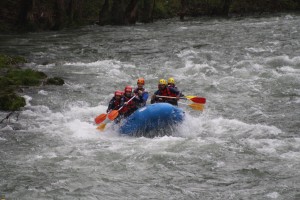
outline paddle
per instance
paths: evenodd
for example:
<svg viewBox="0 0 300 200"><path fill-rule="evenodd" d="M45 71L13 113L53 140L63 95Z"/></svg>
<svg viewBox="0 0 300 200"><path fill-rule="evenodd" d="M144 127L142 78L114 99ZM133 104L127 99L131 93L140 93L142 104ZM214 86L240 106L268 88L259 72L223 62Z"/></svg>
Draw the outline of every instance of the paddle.
<svg viewBox="0 0 300 200"><path fill-rule="evenodd" d="M99 124L105 120L107 116L107 114L103 114L105 113L101 114L95 118L95 123L98 124Z"/></svg>
<svg viewBox="0 0 300 200"><path fill-rule="evenodd" d="M99 131L104 131L104 130L106 126L106 125L109 121L107 118L103 123L99 125L96 129L101 130Z"/></svg>
<svg viewBox="0 0 300 200"><path fill-rule="evenodd" d="M185 96L183 97L179 97L179 99L187 99L192 101L196 103L198 103L205 104L206 102L206 98L195 96ZM156 97L161 98L166 98L177 99L177 97L165 96L156 95Z"/></svg>
<svg viewBox="0 0 300 200"><path fill-rule="evenodd" d="M196 103L188 104L180 102L178 102L178 103L189 106L190 107L194 110L204 111L202 110L204 110L204 106L205 105Z"/></svg>
<svg viewBox="0 0 300 200"><path fill-rule="evenodd" d="M110 112L107 116L108 119L112 121L116 119L116 118L119 114L119 112L125 105L125 104L122 106L117 110L114 110ZM105 131L104 130L106 126L107 122L104 122L98 126L97 129L101 131ZM128 103L133 100L136 96L134 96L128 100L127 103Z"/></svg>

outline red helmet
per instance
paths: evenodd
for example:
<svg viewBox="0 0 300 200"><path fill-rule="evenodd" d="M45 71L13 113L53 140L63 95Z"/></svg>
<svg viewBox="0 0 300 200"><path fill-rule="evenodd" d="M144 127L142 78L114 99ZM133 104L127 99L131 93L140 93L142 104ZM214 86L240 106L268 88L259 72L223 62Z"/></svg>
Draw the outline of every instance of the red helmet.
<svg viewBox="0 0 300 200"><path fill-rule="evenodd" d="M123 94L123 92L119 90L118 90L116 91L115 92L115 96L122 96Z"/></svg>
<svg viewBox="0 0 300 200"><path fill-rule="evenodd" d="M140 84L144 85L145 83L145 82L144 78L140 78L137 80L137 84Z"/></svg>
<svg viewBox="0 0 300 200"><path fill-rule="evenodd" d="M126 92L132 92L132 90L133 90L131 86L126 86L124 90Z"/></svg>

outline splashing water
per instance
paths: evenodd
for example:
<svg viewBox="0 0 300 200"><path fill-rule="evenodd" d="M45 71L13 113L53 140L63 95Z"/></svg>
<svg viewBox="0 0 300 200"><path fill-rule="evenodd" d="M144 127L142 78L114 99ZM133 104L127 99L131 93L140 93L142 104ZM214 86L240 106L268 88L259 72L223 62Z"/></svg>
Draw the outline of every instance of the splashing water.
<svg viewBox="0 0 300 200"><path fill-rule="evenodd" d="M14 116L0 126L0 148L1 152L0 171L0 194L4 194L9 199L125 199L210 199L300 199L300 164L299 114L300 110L300 52L299 48L300 34L300 17L296 15L283 15L277 17L237 19L196 19L184 22L169 20L148 24L140 24L130 27L107 27L89 26L78 30L67 30L59 32L32 33L24 35L1 35L1 51L27 56L31 62L25 66L42 71L52 76L62 76L67 83L61 87L48 86L26 89L24 94L27 104L18 117ZM144 77L146 81L146 89L152 94L157 88L157 81L162 78L174 77L179 88L185 95L196 95L206 97L207 103L203 114L182 105L186 113L186 119L182 124L175 128L172 136L159 137L151 139L120 136L116 130L110 128L110 124L105 132L98 132L93 122L94 117L106 111L107 104L116 89L122 90L126 85L135 86L138 77ZM1 113L3 119L7 113Z"/></svg>

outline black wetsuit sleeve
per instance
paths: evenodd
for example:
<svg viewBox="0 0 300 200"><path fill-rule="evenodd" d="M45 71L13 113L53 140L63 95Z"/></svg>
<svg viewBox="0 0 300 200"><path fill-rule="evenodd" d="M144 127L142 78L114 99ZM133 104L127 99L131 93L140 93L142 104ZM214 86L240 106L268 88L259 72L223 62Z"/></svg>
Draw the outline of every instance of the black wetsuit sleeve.
<svg viewBox="0 0 300 200"><path fill-rule="evenodd" d="M112 98L109 103L107 110L107 112L108 112L114 108L114 103L115 99L113 98Z"/></svg>

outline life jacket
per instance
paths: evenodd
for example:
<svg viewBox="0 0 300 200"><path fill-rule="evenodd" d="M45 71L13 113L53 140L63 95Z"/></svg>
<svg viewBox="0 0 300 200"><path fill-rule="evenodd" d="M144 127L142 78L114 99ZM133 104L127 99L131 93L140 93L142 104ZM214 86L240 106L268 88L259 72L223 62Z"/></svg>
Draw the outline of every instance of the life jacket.
<svg viewBox="0 0 300 200"><path fill-rule="evenodd" d="M117 100L118 99L115 99L114 103L113 106L114 104L114 109L118 109L120 107L121 103L121 99Z"/></svg>
<svg viewBox="0 0 300 200"><path fill-rule="evenodd" d="M110 111L110 109L114 110L119 108L121 105L123 99L121 98L118 100L114 97L110 100L108 108Z"/></svg>
<svg viewBox="0 0 300 200"><path fill-rule="evenodd" d="M137 109L135 99L132 100L120 110L120 113L128 116L129 115ZM128 96L124 96L124 102L126 102L130 100L133 96L127 97Z"/></svg>
<svg viewBox="0 0 300 200"><path fill-rule="evenodd" d="M166 87L166 88L162 90L158 90L158 95L163 96L170 96L171 94L171 93L168 87Z"/></svg>
<svg viewBox="0 0 300 200"><path fill-rule="evenodd" d="M166 88L162 90L158 90L155 94L155 95L166 96L175 97L178 95L174 93L175 92L170 91L174 89L169 90L171 89L168 87L166 87ZM157 102L165 102L169 103L173 105L178 105L178 104L176 99L160 98L156 97L154 102L152 100L151 103ZM161 99L163 100L160 100Z"/></svg>
<svg viewBox="0 0 300 200"><path fill-rule="evenodd" d="M145 88L135 88L133 92L134 92L134 94L138 95L138 91L140 91L140 90L144 92L145 90Z"/></svg>
<svg viewBox="0 0 300 200"><path fill-rule="evenodd" d="M148 92L144 89L146 88L136 88L134 91L135 95L137 95L138 99L137 105L139 108L145 106L148 98ZM139 94L139 91L142 91L142 94Z"/></svg>

